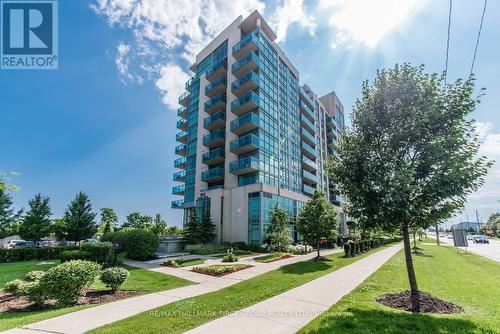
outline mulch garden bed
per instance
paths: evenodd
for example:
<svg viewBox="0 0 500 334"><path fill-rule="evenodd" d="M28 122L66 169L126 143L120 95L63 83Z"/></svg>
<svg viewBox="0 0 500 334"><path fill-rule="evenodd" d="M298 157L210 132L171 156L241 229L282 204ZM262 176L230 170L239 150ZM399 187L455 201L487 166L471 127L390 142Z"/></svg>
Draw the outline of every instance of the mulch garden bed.
<svg viewBox="0 0 500 334"><path fill-rule="evenodd" d="M214 265L203 267L195 267L191 270L198 273L216 277L219 277L234 273L235 272L254 267L251 265L235 264L237 265Z"/></svg>
<svg viewBox="0 0 500 334"><path fill-rule="evenodd" d="M420 306L420 312L426 313L447 314L460 313L464 310L459 306L455 304L432 296L424 292L420 292L419 296ZM411 311L410 291L409 290L401 292L383 295L375 299L377 302L386 306L406 311Z"/></svg>
<svg viewBox="0 0 500 334"><path fill-rule="evenodd" d="M42 305L34 305L28 301L26 297L0 291L0 313L22 312L26 312L51 309L55 308L54 301L47 301ZM82 305L106 303L134 296L140 295L146 293L143 291L138 291L118 290L114 294L110 291L87 290L84 296L79 299L76 305Z"/></svg>
<svg viewBox="0 0 500 334"><path fill-rule="evenodd" d="M265 258L269 257L271 258L271 255L265 255L261 257L257 257L253 259L254 261L262 263L270 263L285 259L293 257L293 255L289 254L287 254L280 257L275 258L275 259L270 259L268 260ZM260 261L258 260L261 259Z"/></svg>

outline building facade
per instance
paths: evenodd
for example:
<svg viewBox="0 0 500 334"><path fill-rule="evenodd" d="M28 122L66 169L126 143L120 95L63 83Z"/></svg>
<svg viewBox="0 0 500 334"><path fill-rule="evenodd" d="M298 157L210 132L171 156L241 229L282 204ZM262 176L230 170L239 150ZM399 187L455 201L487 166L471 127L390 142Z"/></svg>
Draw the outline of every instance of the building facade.
<svg viewBox="0 0 500 334"><path fill-rule="evenodd" d="M290 218L290 231L296 241L295 220L300 209L317 188L324 190L333 204L341 211L342 200L329 180L327 170L327 159L329 154L334 154L332 146L344 125L344 109L335 92L319 97L306 86L299 87L299 73L275 42L276 35L256 10L245 19L240 16L196 56L196 63L189 68L195 74L186 84L186 92L179 97L178 121L176 138L179 143L174 152L180 157L174 161L174 166L179 169L174 175L174 180L181 183L171 191L183 198L172 202L172 208L184 209L184 223L198 209L208 210L215 225L218 242L231 242L262 243L269 220L269 212L274 204L278 203L287 210ZM345 218L341 212L341 232L345 233Z"/></svg>

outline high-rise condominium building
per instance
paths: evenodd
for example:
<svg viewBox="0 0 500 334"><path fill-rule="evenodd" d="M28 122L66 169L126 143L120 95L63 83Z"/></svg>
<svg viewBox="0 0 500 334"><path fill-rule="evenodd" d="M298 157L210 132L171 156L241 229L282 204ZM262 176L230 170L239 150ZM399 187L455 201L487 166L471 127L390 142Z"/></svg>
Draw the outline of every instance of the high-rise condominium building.
<svg viewBox="0 0 500 334"><path fill-rule="evenodd" d="M203 49L196 57L196 63L189 68L195 75L185 84L186 92L179 97L178 121L176 138L179 143L174 152L180 156L173 164L180 170L174 174L174 180L182 183L173 188L173 194L184 197L171 203L173 208L184 209L184 223L197 210L208 210L216 227L217 241L262 243L270 217L270 210L276 202L288 211L290 219L290 230L294 239L298 237L295 228L296 217L300 209L317 188L324 190L330 200L340 210L341 198L330 183L327 171L327 159L329 154L334 154L331 147L344 125L344 108L334 91L318 98L306 85L299 87L299 73L275 41L276 35L256 10L245 19L239 17ZM341 232L345 232L345 218L341 212Z"/></svg>

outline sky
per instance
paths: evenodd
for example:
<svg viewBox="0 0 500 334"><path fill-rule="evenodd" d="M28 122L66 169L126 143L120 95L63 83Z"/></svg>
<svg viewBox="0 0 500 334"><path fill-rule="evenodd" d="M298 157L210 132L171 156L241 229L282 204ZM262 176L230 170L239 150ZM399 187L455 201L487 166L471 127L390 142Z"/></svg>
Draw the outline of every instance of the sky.
<svg viewBox="0 0 500 334"><path fill-rule="evenodd" d="M188 69L196 54L215 36L240 15L245 16L257 8L277 33L279 44L300 73L300 81L309 85L319 96L335 90L349 115L364 80L373 80L378 69L392 67L395 63L409 62L415 65L425 64L427 72L444 71L448 17L448 1L412 0L313 0L309 1L285 0L274 1L168 0L66 0L59 2L59 69L38 71L0 70L0 172L15 171L21 173L12 180L21 190L12 194L16 207L26 207L29 199L39 192L50 197L54 217L60 216L79 190L88 193L95 210L104 207L114 208L123 222L128 213L135 211L150 215L161 213L170 225L181 225L183 211L169 208L171 201L180 198L171 194L174 170L177 97L183 93L185 81L192 75ZM481 153L500 162L500 88L498 84L500 51L498 40L500 33L500 1L490 1L487 8L475 68L477 86L488 89L474 115L482 144ZM453 0L448 73L449 81L468 76L484 1ZM476 210L483 223L491 213L500 210L500 166L495 164L481 189L470 196L466 208L452 221L476 220Z"/></svg>

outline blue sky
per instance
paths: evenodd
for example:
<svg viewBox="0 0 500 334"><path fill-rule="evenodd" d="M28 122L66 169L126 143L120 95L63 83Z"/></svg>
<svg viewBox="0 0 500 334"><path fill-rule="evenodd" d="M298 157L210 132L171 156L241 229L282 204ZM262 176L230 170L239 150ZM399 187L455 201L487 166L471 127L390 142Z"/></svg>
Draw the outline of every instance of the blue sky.
<svg viewBox="0 0 500 334"><path fill-rule="evenodd" d="M232 1L105 0L83 1L59 1L59 69L54 71L0 71L0 142L1 148L0 171L17 171L22 173L13 180L22 189L13 195L17 207L25 207L29 199L37 192L49 195L55 216L60 216L68 203L80 189L89 194L95 209L112 206L123 221L127 213L134 211L150 214L161 213L171 225L181 225L182 211L170 209L170 202L177 197L171 195L175 139L175 101L189 75L187 68L194 55L215 35L240 14L244 16L255 8L259 9L277 31L281 47L301 73L301 82L306 83L320 95L335 89L349 113L364 81L373 79L377 69L392 66L397 62L425 64L428 71L439 72L444 69L448 1L380 0L374 8L371 0L332 0L304 1L288 0L266 3L260 0ZM494 13L500 13L500 3L489 1L475 69L478 86L488 89L475 115L484 145L483 152L500 161L500 89L498 83L500 76L498 36L500 32L500 23ZM468 76L483 1L454 0L449 68L450 79ZM496 164L482 190L471 196L466 211L455 219L473 218L475 208L483 218L500 208L500 170Z"/></svg>

